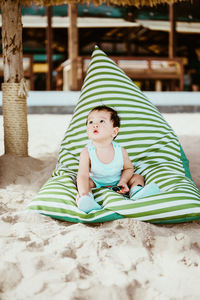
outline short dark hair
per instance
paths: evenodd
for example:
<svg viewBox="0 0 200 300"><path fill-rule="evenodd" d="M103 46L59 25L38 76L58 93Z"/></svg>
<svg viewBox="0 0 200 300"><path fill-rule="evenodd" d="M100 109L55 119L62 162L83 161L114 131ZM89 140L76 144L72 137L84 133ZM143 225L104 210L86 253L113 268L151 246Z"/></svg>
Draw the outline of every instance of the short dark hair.
<svg viewBox="0 0 200 300"><path fill-rule="evenodd" d="M116 112L113 108L103 105L99 106L98 106L94 108L90 111L90 113L94 111L105 111L110 112L111 118L112 123L113 121L113 126L116 127L120 127L120 119L118 115L117 110ZM86 123L87 125L87 122Z"/></svg>

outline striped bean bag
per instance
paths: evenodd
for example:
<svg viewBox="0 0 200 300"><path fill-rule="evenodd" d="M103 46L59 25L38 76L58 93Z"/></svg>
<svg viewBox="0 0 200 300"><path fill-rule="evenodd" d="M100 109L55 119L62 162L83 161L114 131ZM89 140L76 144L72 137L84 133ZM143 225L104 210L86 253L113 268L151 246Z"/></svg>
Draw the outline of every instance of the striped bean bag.
<svg viewBox="0 0 200 300"><path fill-rule="evenodd" d="M108 221L126 217L156 223L174 223L190 221L200 219L200 194L190 175L187 158L186 158L175 133L156 108L126 75L106 54L96 47L93 53L91 61L73 117L61 145L57 166L51 177L28 206L29 209L64 221L89 223ZM94 195L97 202L103 206L102 210L94 211L87 214L77 208L75 201L77 191L75 182L78 169L80 151L89 143L86 132L86 119L90 110L98 105L107 105L117 110L121 120L120 132L116 141L126 148L133 163L136 172L144 176L146 183L156 182L160 188L160 194L133 201L106 188L94 189Z"/></svg>

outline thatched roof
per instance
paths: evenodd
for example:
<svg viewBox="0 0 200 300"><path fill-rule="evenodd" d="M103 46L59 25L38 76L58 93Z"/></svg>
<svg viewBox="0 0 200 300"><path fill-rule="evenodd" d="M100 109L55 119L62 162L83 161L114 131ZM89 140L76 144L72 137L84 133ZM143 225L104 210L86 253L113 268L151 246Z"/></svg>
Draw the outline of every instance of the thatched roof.
<svg viewBox="0 0 200 300"><path fill-rule="evenodd" d="M158 4L167 3L174 3L184 1L193 1L191 0L20 0L21 4L30 6L35 4L36 5L46 6L55 5L67 4L78 3L82 4L87 3L92 3L96 5L100 5L104 3L109 4L117 5L121 5L125 6L125 5L141 7L142 6L153 6ZM0 0L1 3L2 0Z"/></svg>

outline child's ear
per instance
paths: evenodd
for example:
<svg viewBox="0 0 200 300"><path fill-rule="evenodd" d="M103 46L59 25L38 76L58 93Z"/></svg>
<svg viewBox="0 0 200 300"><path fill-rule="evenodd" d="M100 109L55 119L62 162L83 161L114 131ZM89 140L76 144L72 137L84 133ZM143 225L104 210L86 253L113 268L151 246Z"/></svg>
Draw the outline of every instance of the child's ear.
<svg viewBox="0 0 200 300"><path fill-rule="evenodd" d="M113 130L113 138L117 136L119 131L119 127L114 127Z"/></svg>

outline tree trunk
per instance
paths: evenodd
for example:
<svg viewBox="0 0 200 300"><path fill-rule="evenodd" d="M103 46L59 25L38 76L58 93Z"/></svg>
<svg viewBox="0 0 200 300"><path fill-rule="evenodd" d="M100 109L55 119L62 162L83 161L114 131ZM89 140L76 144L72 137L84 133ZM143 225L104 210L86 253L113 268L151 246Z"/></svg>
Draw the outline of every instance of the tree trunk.
<svg viewBox="0 0 200 300"><path fill-rule="evenodd" d="M2 43L4 67L4 83L2 84L3 98L4 131L5 154L12 154L20 156L28 156L28 137L27 114L26 98L27 94L23 77L23 63L22 40L22 32L21 9L20 0L4 0L1 2L2 18Z"/></svg>

